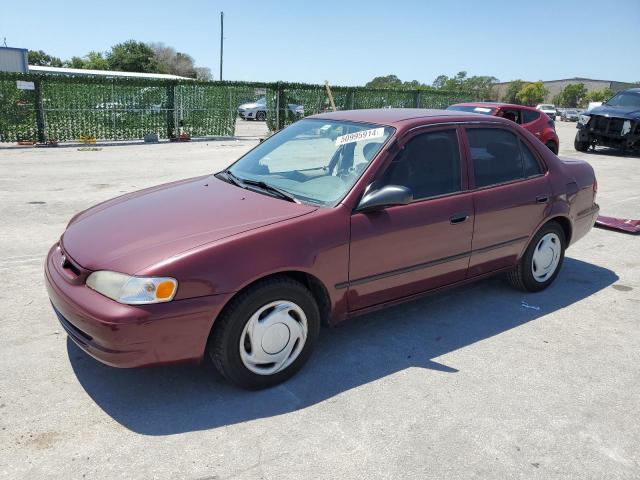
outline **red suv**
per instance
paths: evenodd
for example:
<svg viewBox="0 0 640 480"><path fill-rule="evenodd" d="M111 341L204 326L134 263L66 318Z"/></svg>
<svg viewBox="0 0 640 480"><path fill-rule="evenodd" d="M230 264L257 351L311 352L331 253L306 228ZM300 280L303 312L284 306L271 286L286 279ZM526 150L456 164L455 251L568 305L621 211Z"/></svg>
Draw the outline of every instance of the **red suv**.
<svg viewBox="0 0 640 480"><path fill-rule="evenodd" d="M477 113L501 117L515 122L523 127L532 133L556 155L559 150L559 139L555 130L555 122L542 112L532 107L502 103L484 102L479 103L462 103L449 106L446 110L453 110Z"/></svg>

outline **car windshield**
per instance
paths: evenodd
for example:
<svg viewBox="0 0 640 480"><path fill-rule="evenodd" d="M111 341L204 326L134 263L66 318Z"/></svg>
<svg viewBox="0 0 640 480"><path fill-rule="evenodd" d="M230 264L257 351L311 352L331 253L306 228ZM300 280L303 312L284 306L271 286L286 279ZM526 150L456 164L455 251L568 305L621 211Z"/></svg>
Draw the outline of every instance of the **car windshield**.
<svg viewBox="0 0 640 480"><path fill-rule="evenodd" d="M253 182L244 186L261 190L255 183L262 182L269 187L274 187L288 194L298 201L324 206L334 206L343 198L395 130L391 127L343 121L312 119L304 119L293 124L260 144L240 159L228 169L236 180Z"/></svg>
<svg viewBox="0 0 640 480"><path fill-rule="evenodd" d="M488 115L492 115L496 113L496 108L492 108L483 106L459 105L452 105L448 107L447 106L447 110L452 110L468 112L484 114Z"/></svg>
<svg viewBox="0 0 640 480"><path fill-rule="evenodd" d="M630 107L640 108L640 94L631 92L620 92L605 103L609 106Z"/></svg>
<svg viewBox="0 0 640 480"><path fill-rule="evenodd" d="M556 109L555 108L555 106L553 105L542 104L544 105L540 105L539 109L550 110Z"/></svg>
<svg viewBox="0 0 640 480"><path fill-rule="evenodd" d="M266 98L264 97L262 97L255 101L256 104L265 105L266 103Z"/></svg>

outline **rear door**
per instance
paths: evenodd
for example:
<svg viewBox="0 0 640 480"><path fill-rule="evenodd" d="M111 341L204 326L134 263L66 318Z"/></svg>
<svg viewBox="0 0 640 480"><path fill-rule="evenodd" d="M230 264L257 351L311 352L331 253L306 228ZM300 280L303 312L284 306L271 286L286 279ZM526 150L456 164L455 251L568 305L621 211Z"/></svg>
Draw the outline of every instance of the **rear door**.
<svg viewBox="0 0 640 480"><path fill-rule="evenodd" d="M402 150L370 188L379 188L385 184L406 186L412 190L415 199L412 203L367 213L354 212L351 218L351 237L348 302L351 311L390 301L461 280L466 277L469 259L473 226L473 206L472 195L467 189L467 167L462 154L459 140L460 130L453 126L439 129L429 129L403 140Z"/></svg>
<svg viewBox="0 0 640 480"><path fill-rule="evenodd" d="M523 250L533 232L546 216L550 197L550 186L542 160L525 140L513 130L497 126L466 126L465 131L469 157L471 161L471 182L475 215L474 231L469 271L471 277L514 265L518 256Z"/></svg>
<svg viewBox="0 0 640 480"><path fill-rule="evenodd" d="M545 126L549 119L547 115L538 110L522 109L523 127L525 128L535 135L540 138ZM541 115L544 115L543 121L540 121Z"/></svg>

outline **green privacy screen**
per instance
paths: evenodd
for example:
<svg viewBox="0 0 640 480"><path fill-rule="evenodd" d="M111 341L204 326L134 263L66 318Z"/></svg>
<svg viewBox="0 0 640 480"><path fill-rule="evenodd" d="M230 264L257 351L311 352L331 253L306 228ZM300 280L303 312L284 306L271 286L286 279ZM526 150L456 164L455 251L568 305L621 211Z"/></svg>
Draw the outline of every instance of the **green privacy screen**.
<svg viewBox="0 0 640 480"><path fill-rule="evenodd" d="M325 86L279 82L270 83L176 81L118 78L0 73L0 142L31 141L73 141L83 138L95 138L99 140L127 140L140 139L153 132L161 138L171 138L187 132L192 137L217 136L234 136L238 105L266 96L267 120L270 130L277 130L302 117L330 110L330 103ZM452 103L475 100L473 94L427 90L370 89L362 87L334 87L332 91L337 109L390 108L444 108Z"/></svg>

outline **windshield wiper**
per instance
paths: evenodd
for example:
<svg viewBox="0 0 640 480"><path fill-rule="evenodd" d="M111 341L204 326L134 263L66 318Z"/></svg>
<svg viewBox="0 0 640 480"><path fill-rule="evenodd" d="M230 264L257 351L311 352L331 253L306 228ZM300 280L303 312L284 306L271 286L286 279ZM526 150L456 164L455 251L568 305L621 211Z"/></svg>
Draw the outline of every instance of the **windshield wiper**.
<svg viewBox="0 0 640 480"><path fill-rule="evenodd" d="M276 194L278 197L288 201L298 203L294 196L285 191L261 181L241 178L232 173L229 169L221 172L232 183L242 188L246 189L248 185L256 186L263 190Z"/></svg>
<svg viewBox="0 0 640 480"><path fill-rule="evenodd" d="M285 191L261 181L254 180L248 179L243 179L241 180L244 184L249 185L256 186L264 190L274 193L279 197L285 200L292 202L298 203L294 196Z"/></svg>
<svg viewBox="0 0 640 480"><path fill-rule="evenodd" d="M226 178L228 180L232 183L242 188L245 188L243 184L241 179L240 179L236 176L229 170L225 170L221 172Z"/></svg>

